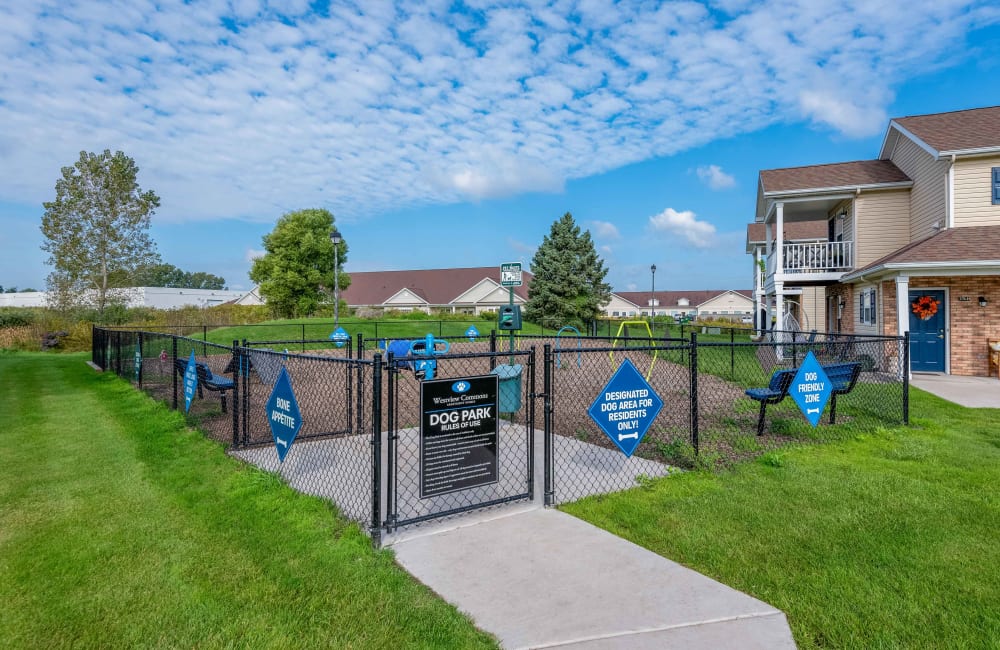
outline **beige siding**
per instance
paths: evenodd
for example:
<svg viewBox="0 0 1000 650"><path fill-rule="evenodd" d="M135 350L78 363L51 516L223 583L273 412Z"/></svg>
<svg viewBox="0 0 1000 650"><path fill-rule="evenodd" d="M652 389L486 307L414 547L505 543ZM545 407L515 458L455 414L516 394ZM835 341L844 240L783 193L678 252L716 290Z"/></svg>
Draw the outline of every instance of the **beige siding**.
<svg viewBox="0 0 1000 650"><path fill-rule="evenodd" d="M856 200L857 232L854 238L855 268L860 268L905 246L909 241L910 234L909 211L911 202L910 190L871 192L862 193Z"/></svg>
<svg viewBox="0 0 1000 650"><path fill-rule="evenodd" d="M800 321L800 327L805 331L815 330L822 332L826 330L825 315L825 287L821 286L807 286L802 288L802 292L800 298L801 316Z"/></svg>
<svg viewBox="0 0 1000 650"><path fill-rule="evenodd" d="M992 205L992 167L1000 167L1000 156L981 158L956 161L954 169L954 202L955 216L954 223L955 227L990 225L1000 225L1000 205Z"/></svg>
<svg viewBox="0 0 1000 650"><path fill-rule="evenodd" d="M936 222L942 227L947 227L946 196L946 187L947 161L938 161L929 153L907 137L900 137L890 159L913 180L913 186L910 192L910 222L909 237L911 241L921 239L934 233L933 227Z"/></svg>
<svg viewBox="0 0 1000 650"><path fill-rule="evenodd" d="M709 300L698 306L699 314L705 314L746 315L752 314L753 310L753 304L751 299L741 294L733 293L725 293Z"/></svg>

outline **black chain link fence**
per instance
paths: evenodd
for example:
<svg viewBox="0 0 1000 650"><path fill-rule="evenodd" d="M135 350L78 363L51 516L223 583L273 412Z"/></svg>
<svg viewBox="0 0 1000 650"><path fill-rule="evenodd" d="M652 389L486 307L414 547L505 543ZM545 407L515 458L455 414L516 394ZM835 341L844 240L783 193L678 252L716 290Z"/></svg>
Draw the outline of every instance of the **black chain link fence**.
<svg viewBox="0 0 1000 650"><path fill-rule="evenodd" d="M637 336L583 337L571 331L557 335L456 337L447 344L430 341L435 353L426 354L428 340L365 339L360 335L339 345L327 339L236 342L230 347L165 333L94 328L92 361L186 414L190 423L229 447L229 453L270 472L277 472L297 490L331 499L346 516L368 528L377 543L382 533L475 509L543 497L548 505L625 489L682 468L727 466L789 445L834 440L908 422L908 339L901 337L772 332L758 342L736 331L690 335L688 339ZM495 455L495 469L484 461L473 466L457 461L467 442L440 436L434 449L420 430L427 413L420 392L470 379L495 381L499 405L494 428L475 439L475 454ZM588 411L606 395L608 381L628 363L633 367L634 385L648 385L662 404L641 440L633 429L599 427ZM289 375L303 424L283 464L279 462L265 407L283 367ZM813 428L790 396L792 376L809 354L823 367L836 390ZM186 408L184 374L192 353L199 370L199 388Z"/></svg>

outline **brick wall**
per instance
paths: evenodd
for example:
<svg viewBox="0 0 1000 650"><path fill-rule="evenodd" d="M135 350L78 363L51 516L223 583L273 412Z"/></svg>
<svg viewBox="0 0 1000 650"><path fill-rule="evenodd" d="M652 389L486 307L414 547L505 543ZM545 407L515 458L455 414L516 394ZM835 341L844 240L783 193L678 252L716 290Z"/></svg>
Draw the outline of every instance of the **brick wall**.
<svg viewBox="0 0 1000 650"><path fill-rule="evenodd" d="M949 289L947 306L950 323L950 363L951 373L956 375L989 376L988 339L1000 339L1000 277L974 276L959 277L922 277L910 279L910 289L945 287ZM987 307L979 307L978 296L985 296L988 302Z"/></svg>
<svg viewBox="0 0 1000 650"><path fill-rule="evenodd" d="M898 332L896 288L895 280L890 280L881 282L879 293L881 298L880 309L882 328L882 334L890 336L897 336Z"/></svg>
<svg viewBox="0 0 1000 650"><path fill-rule="evenodd" d="M854 315L855 303L853 285L835 284L826 287L826 297L834 296L837 299L833 302L836 304L841 301L845 302L840 319L841 332L849 333L853 331Z"/></svg>

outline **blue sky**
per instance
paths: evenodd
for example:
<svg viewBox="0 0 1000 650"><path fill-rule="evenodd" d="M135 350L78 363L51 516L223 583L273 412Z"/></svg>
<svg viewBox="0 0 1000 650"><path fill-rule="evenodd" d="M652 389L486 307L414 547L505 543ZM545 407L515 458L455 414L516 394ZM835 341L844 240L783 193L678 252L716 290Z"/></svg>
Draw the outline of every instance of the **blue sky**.
<svg viewBox="0 0 1000 650"><path fill-rule="evenodd" d="M743 244L746 223L752 220L759 169L873 158L890 117L1000 104L1000 10L991 2L909 1L861 2L608 2L600 0L537 2L202 2L68 1L0 5L0 285L43 288L48 269L39 246L42 202L52 199L60 168L76 161L80 151L123 150L138 162L141 185L162 198L151 229L163 259L184 269L221 274L232 288L249 288L248 265L280 214L300 208L327 207L351 248L346 271L495 265L519 260L527 264L553 221L569 210L593 234L616 290L647 289L655 262L657 289L748 288L751 268Z"/></svg>

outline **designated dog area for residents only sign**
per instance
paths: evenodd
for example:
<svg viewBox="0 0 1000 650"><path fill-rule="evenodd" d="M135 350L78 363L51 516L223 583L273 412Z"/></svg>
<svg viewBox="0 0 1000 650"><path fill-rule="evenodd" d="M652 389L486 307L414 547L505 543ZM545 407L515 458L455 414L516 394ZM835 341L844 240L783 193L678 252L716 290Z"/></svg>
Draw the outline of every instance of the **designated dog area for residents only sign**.
<svg viewBox="0 0 1000 650"><path fill-rule="evenodd" d="M626 359L612 377L592 404L588 412L591 418L611 440L627 457L631 457L662 408L663 404L662 400L635 367L630 360Z"/></svg>
<svg viewBox="0 0 1000 650"><path fill-rule="evenodd" d="M497 433L498 379L496 375L481 376L423 381L420 385L421 422L420 429L420 495L422 499L498 482L498 437Z"/></svg>
<svg viewBox="0 0 1000 650"><path fill-rule="evenodd" d="M185 369L183 381L183 386L185 402L185 412L189 412L191 404L196 394L198 380L195 354L193 349Z"/></svg>
<svg viewBox="0 0 1000 650"><path fill-rule="evenodd" d="M302 426L302 418L287 370L283 365L266 405L266 413L280 462L284 460Z"/></svg>
<svg viewBox="0 0 1000 650"><path fill-rule="evenodd" d="M822 366L815 357L812 351L809 351L794 377L788 392L812 426L817 426L823 411L832 393L830 381Z"/></svg>

